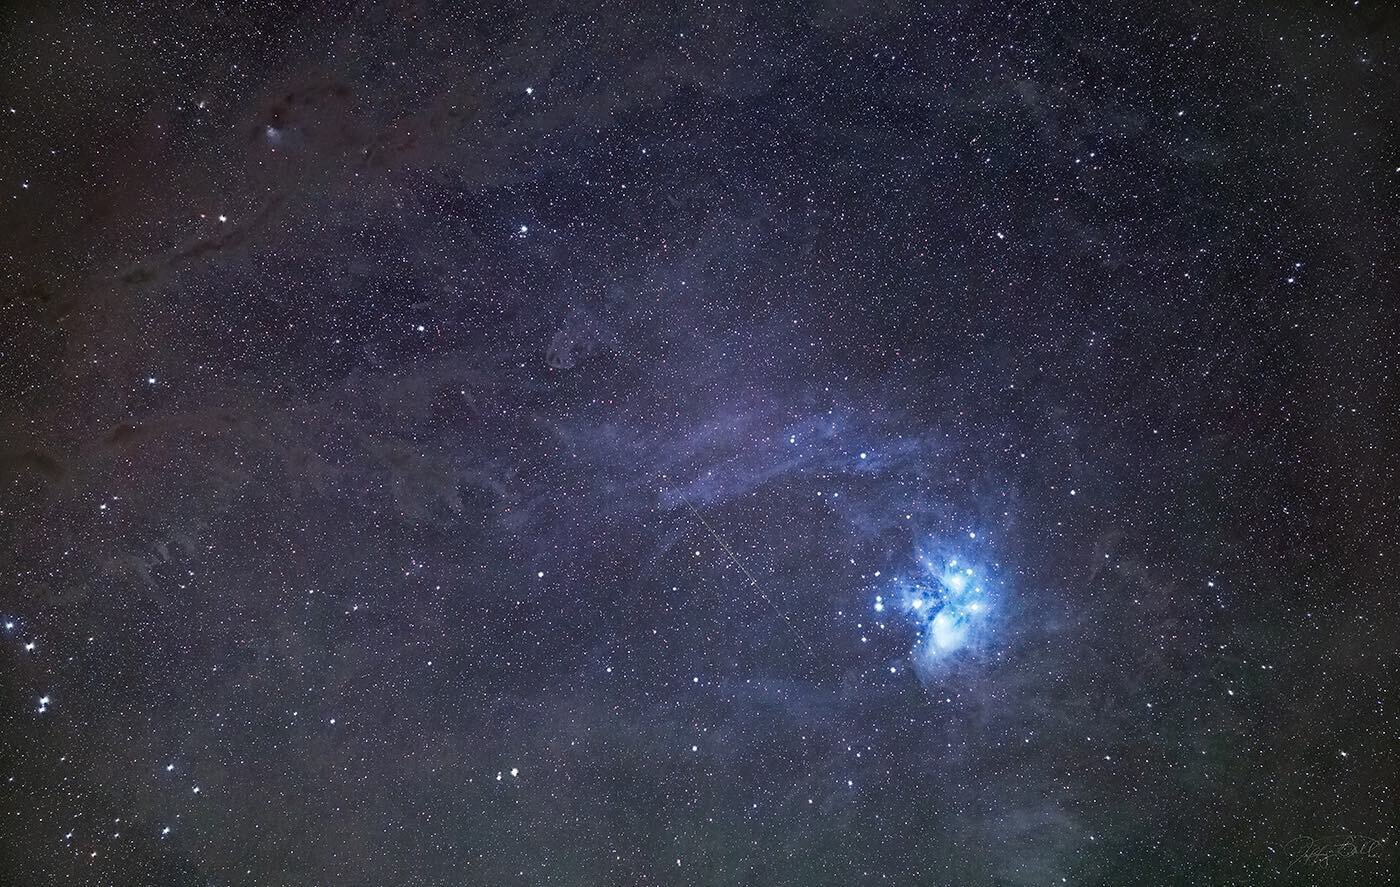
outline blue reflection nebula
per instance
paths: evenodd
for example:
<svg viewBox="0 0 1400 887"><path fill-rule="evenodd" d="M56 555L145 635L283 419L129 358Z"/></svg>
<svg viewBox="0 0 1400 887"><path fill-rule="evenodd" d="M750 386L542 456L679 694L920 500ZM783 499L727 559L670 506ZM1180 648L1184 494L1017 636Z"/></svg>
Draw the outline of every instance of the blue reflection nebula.
<svg viewBox="0 0 1400 887"><path fill-rule="evenodd" d="M911 577L896 579L893 600L899 608L919 629L919 640L913 652L917 664L925 671L931 670L955 654L971 647L980 639L989 625L992 603L981 570L956 558L943 560L921 555ZM887 605L884 595L876 595L875 610L883 613Z"/></svg>

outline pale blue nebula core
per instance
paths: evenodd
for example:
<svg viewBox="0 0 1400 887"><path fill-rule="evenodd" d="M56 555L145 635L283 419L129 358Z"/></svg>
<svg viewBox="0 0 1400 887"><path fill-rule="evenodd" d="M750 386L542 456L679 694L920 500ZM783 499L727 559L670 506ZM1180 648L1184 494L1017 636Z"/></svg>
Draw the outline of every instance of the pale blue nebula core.
<svg viewBox="0 0 1400 887"><path fill-rule="evenodd" d="M881 614L891 607L903 615L917 631L917 640L911 653L917 667L924 672L933 670L960 654L980 646L986 638L992 625L994 595L983 569L961 558L919 554L907 575L895 578L891 593L876 595L874 609Z"/></svg>

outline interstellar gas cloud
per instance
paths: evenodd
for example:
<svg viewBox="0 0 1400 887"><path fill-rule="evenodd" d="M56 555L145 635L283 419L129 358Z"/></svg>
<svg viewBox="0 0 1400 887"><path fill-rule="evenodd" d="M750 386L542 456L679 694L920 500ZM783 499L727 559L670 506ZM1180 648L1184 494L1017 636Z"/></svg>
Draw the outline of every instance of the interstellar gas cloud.
<svg viewBox="0 0 1400 887"><path fill-rule="evenodd" d="M1400 69L1396 12L1383 3L444 3L142 3L11 4L0 23L0 885L1362 885L1387 883L1395 861L1395 448L1385 424L1396 378Z"/></svg>

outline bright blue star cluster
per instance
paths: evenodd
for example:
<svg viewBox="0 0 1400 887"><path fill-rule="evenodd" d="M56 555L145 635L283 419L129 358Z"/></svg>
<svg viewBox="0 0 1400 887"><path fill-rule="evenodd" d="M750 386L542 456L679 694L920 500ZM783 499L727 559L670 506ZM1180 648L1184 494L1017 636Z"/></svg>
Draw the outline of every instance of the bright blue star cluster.
<svg viewBox="0 0 1400 887"><path fill-rule="evenodd" d="M912 653L918 667L925 672L935 669L959 652L971 649L981 641L991 624L993 601L980 569L958 558L936 558L932 555L920 554L911 576L894 579L894 592L888 600L884 594L876 595L874 608L878 613L893 605L919 627L919 639Z"/></svg>

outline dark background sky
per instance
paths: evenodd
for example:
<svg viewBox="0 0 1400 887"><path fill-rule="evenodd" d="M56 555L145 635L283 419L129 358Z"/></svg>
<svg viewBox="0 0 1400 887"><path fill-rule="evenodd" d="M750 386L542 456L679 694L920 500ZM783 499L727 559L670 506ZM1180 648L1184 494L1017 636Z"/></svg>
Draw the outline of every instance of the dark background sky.
<svg viewBox="0 0 1400 887"><path fill-rule="evenodd" d="M1400 129L1400 18L1383 3L888 3L222 4L10 4L0 26L0 884L592 884L1380 884L1394 862L1396 575L1395 393ZM956 643L935 646L929 611L910 610L911 589L959 621ZM975 570L980 612L947 584L951 560Z"/></svg>

